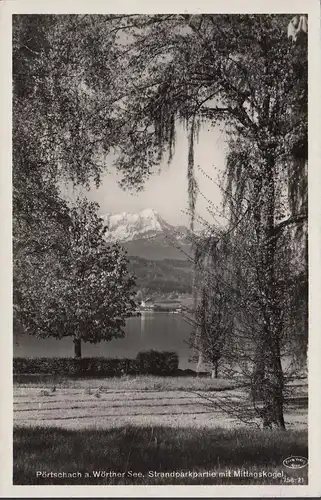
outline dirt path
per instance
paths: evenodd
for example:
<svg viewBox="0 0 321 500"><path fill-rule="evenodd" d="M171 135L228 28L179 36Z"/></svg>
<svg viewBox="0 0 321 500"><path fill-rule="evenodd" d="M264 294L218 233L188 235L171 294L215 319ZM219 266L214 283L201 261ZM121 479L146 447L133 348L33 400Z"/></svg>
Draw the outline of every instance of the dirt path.
<svg viewBox="0 0 321 500"><path fill-rule="evenodd" d="M103 428L112 428L127 425L159 425L179 427L195 426L200 427L234 427L242 425L240 421L227 414L222 408L227 409L231 406L244 409L244 396L240 390L224 391L218 393L212 392L130 390L97 390L90 392L86 389L66 388L58 388L53 392L45 387L36 387L24 388L14 387L14 424L24 426L57 426L66 428L77 429L92 427ZM288 428L307 428L307 410L304 399L305 395L301 392L291 403L285 415L285 419Z"/></svg>

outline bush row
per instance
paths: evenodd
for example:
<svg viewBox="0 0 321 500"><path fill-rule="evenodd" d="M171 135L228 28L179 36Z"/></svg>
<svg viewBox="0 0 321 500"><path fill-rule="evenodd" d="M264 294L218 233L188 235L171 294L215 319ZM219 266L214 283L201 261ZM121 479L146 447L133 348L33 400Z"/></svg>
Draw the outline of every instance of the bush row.
<svg viewBox="0 0 321 500"><path fill-rule="evenodd" d="M18 357L13 359L13 374L44 374L65 375L104 376L113 376L147 374L162 375L169 375L175 373L178 369L178 355L173 352L160 352L151 350L138 353L136 359L116 359L100 357L82 358L78 359L74 358L61 358L57 357L51 358L24 358Z"/></svg>

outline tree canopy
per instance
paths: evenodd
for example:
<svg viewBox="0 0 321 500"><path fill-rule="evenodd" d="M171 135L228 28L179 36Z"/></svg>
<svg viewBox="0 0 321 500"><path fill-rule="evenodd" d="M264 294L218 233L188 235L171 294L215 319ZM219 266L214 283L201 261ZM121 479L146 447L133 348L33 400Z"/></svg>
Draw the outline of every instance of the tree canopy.
<svg viewBox="0 0 321 500"><path fill-rule="evenodd" d="M54 337L60 339L67 336L74 339L76 356L81 356L81 341L96 343L124 335L125 320L134 314L135 306L133 289L135 282L127 268L128 263L123 250L118 244L108 246L104 239L105 228L102 221L97 215L97 205L78 199L78 203L69 210L67 223L62 228L60 224L51 224L42 217L39 222L34 220L32 226L28 225L27 234L21 232L23 225L18 222L15 234L19 234L20 245L14 245L14 298L16 319L23 327L25 332L42 337Z"/></svg>
<svg viewBox="0 0 321 500"><path fill-rule="evenodd" d="M175 128L180 120L187 125L190 143L187 157L191 206L195 205L196 188L193 153L197 132L204 121L210 124L221 123L232 140L228 168L242 174L243 183L248 169L243 160L247 156L247 163L257 163L256 153L271 150L281 166L280 174L289 185L291 205L305 192L303 165L291 161L292 156L307 158L307 56L305 47L293 45L287 38L287 25L290 18L286 15L174 15L141 15L117 16L68 15L64 16L17 16L14 25L14 56L15 116L32 127L33 135L29 134L24 155L32 149L36 150L47 170L58 172L77 182L85 183L93 177L98 184L103 167L108 169L107 155L114 151L114 164L123 174L123 185L137 189L155 170L166 151L170 161L175 145ZM17 130L21 150L21 130Z"/></svg>

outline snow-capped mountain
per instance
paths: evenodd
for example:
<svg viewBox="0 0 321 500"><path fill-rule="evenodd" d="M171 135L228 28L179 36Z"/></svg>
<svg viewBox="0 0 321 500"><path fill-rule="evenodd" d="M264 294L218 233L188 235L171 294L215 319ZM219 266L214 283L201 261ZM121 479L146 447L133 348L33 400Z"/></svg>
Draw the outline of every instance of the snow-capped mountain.
<svg viewBox="0 0 321 500"><path fill-rule="evenodd" d="M102 216L107 228L106 236L106 240L110 242L118 242L125 246L130 255L134 255L151 259L163 259L167 258L176 259L185 259L184 255L180 248L186 250L186 246L189 246L188 236L188 229L184 226L174 226L165 221L154 209L145 209L138 213L133 213L107 214Z"/></svg>
<svg viewBox="0 0 321 500"><path fill-rule="evenodd" d="M166 233L174 235L181 236L181 232L185 237L188 229L181 226L178 228L169 224L153 209L145 209L138 213L128 213L124 212L119 214L107 214L102 217L105 222L108 229L106 236L107 240L110 241L129 242L137 239L154 238L162 233Z"/></svg>

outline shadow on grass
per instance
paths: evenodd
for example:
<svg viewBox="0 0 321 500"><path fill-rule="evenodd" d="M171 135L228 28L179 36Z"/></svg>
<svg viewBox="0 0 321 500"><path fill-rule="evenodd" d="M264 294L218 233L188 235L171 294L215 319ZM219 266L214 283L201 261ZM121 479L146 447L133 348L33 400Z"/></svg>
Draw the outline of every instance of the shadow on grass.
<svg viewBox="0 0 321 500"><path fill-rule="evenodd" d="M14 462L13 481L14 485L27 484L79 484L95 485L112 484L279 484L284 484L284 477L303 478L302 484L307 484L307 468L303 471L292 471L283 467L282 463L285 458L296 455L307 457L307 431L266 431L247 429L206 429L159 427L146 426L142 427L127 426L122 428L103 430L88 429L76 431L50 427L14 428ZM244 477L233 477L233 471L240 469L251 471L282 472L282 478L265 477L261 479ZM179 471L196 472L216 472L218 477L167 477L163 477L159 474ZM232 477L219 477L218 472L232 470ZM65 477L51 477L50 473L65 474ZM105 472L120 473L120 477L112 477ZM67 477L66 473L74 473L75 477ZM133 473L140 473L139 477L134 477ZM50 474L45 475L38 472Z"/></svg>

